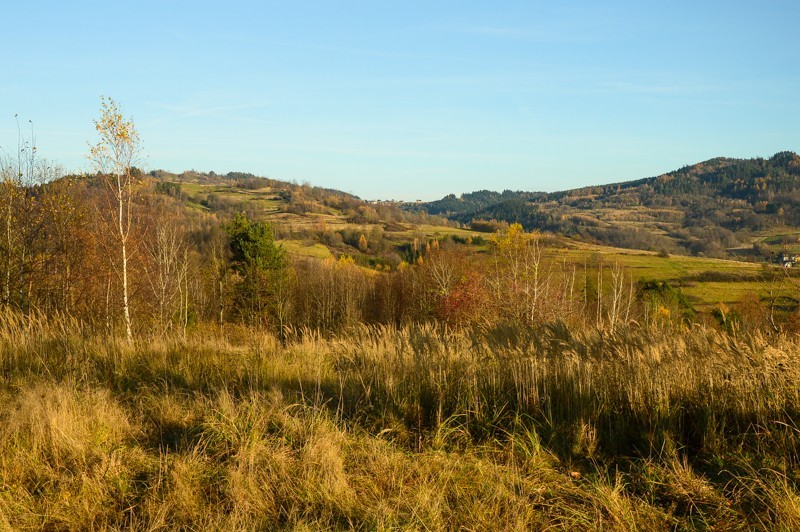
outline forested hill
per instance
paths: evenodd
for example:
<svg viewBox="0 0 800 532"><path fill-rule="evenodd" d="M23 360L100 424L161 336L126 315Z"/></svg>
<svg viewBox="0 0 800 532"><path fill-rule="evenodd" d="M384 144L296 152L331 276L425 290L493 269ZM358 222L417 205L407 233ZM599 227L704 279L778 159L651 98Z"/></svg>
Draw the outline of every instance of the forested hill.
<svg viewBox="0 0 800 532"><path fill-rule="evenodd" d="M702 196L719 195L733 199L743 199L755 204L759 201L774 201L777 195L789 194L789 199L796 198L800 176L800 157L795 152L779 152L769 159L758 158L748 159L717 158L656 177L620 184L620 187L638 189L648 192L648 186L652 189L652 193L659 195L697 195Z"/></svg>
<svg viewBox="0 0 800 532"><path fill-rule="evenodd" d="M449 216L466 213L474 213L506 201L513 200L535 201L544 198L548 194L541 192L529 192L504 190L502 193L486 190L463 194L459 198L452 194L440 199L422 205L428 214L444 215Z"/></svg>
<svg viewBox="0 0 800 532"><path fill-rule="evenodd" d="M502 193L481 191L457 197L453 195L417 207L431 214L439 214L463 223L494 219L509 222L520 222L528 229L542 229L574 236L587 240L626 247L713 256L726 256L733 252L759 254L756 233L800 227L800 156L792 152L781 152L768 159L744 159L716 158L655 177L638 180L551 193L506 191Z"/></svg>

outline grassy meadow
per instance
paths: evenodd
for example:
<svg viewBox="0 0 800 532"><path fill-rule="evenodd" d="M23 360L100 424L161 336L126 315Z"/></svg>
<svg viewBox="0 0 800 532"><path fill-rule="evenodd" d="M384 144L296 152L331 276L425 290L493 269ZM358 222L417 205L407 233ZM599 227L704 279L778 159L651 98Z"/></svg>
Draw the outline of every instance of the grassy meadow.
<svg viewBox="0 0 800 532"><path fill-rule="evenodd" d="M794 297L797 292L796 281L785 273L774 267L765 268L764 264L725 259L705 258L679 255L661 256L654 252L626 250L601 246L579 244L570 248L553 250L552 254L554 258L560 257L578 264L587 264L590 268L600 260L608 264L620 264L633 279L663 281L670 282L684 293L698 311L708 312L720 304L731 305L741 302L754 294L757 298L767 299L771 291L784 297Z"/></svg>
<svg viewBox="0 0 800 532"><path fill-rule="evenodd" d="M144 530L318 529L623 530L713 529L720 530L793 530L800 527L800 427L797 423L800 400L800 340L795 336L734 336L702 327L570 331L558 323L536 329L501 326L456 331L431 325L406 328L360 327L327 339L307 330L296 330L282 343L272 335L234 326L196 330L187 338L141 338L134 343L92 334L72 319L21 318L6 313L0 324L0 527L17 530L137 529Z"/></svg>

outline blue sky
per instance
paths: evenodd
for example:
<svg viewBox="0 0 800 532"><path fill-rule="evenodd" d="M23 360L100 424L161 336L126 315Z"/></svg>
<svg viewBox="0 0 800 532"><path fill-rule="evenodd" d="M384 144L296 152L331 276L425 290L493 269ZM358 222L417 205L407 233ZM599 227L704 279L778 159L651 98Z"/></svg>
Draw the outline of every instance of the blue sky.
<svg viewBox="0 0 800 532"><path fill-rule="evenodd" d="M0 147L8 153L17 147L16 113L25 128L32 121L40 153L72 170L89 169L85 157L102 95L114 98L137 124L147 156L146 169L242 171L342 189L366 198L429 199L481 189L554 190L647 177L717 156L747 157L768 156L783 150L800 151L799 1L687 2L466 2L79 2L14 2L4 6L0 49Z"/></svg>

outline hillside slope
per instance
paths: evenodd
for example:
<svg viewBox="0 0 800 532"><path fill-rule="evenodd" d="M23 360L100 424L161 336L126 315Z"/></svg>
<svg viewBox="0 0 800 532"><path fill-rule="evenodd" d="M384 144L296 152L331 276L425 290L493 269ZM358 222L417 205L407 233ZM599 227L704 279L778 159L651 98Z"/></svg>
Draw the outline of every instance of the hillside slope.
<svg viewBox="0 0 800 532"><path fill-rule="evenodd" d="M484 219L493 219L521 223L528 229L536 228L575 237L586 241L638 249L647 249L725 258L733 253L763 259L776 250L768 245L795 243L796 237L774 238L794 233L792 228L800 226L800 156L792 152L781 152L770 158L741 159L717 158L654 177L627 182L588 187L553 193L505 191L501 193L486 191L465 194L458 198L453 195L415 207L463 223Z"/></svg>

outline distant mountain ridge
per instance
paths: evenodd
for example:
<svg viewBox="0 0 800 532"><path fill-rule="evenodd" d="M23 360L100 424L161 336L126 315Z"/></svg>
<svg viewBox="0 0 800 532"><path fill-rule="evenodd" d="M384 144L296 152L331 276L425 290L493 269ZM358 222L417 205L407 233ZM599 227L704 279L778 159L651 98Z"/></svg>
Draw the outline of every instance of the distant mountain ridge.
<svg viewBox="0 0 800 532"><path fill-rule="evenodd" d="M468 225L474 220L492 219L521 223L528 229L547 230L601 243L630 247L726 257L726 249L739 248L752 242L752 232L780 227L800 227L800 155L785 150L769 158L738 159L718 157L657 176L632 181L585 187L552 193L516 191L495 192L482 190L457 197L451 194L439 200L415 206L430 214L438 214Z"/></svg>

